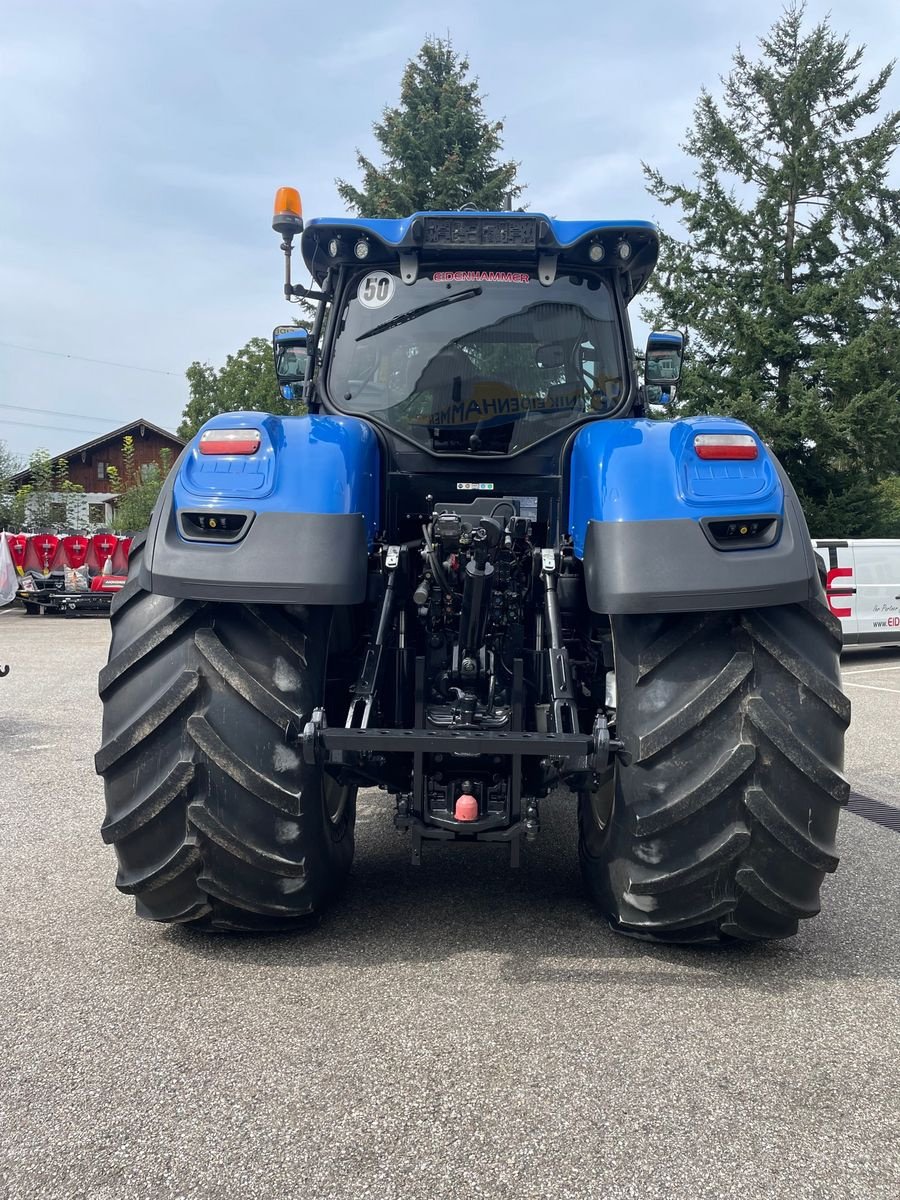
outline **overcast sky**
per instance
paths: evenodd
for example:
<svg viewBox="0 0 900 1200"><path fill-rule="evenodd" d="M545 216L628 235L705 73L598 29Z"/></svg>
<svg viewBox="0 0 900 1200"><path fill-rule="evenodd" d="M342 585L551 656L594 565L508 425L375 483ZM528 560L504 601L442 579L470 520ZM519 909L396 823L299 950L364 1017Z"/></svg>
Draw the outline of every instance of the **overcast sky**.
<svg viewBox="0 0 900 1200"><path fill-rule="evenodd" d="M296 4L273 0L0 0L0 437L22 455L41 445L55 454L140 415L174 430L187 397L183 371L193 358L221 365L227 353L291 317L281 298L281 260L269 222L273 191L285 182L301 188L306 216L344 215L333 181L339 175L356 180L354 150L377 153L370 124L397 96L401 71L427 34L451 34L480 77L489 115L505 119L505 152L519 161L529 207L562 217L671 219L644 193L641 159L678 178L690 172L679 148L701 85L715 89L737 43L750 50L782 9L776 0L730 3L725 0L497 0L491 5L458 0L445 7L408 2ZM899 0L810 0L809 21L831 12L833 27L868 45L868 74L900 54ZM12 345L153 368L156 374L29 352ZM900 108L900 74L889 85L887 103Z"/></svg>

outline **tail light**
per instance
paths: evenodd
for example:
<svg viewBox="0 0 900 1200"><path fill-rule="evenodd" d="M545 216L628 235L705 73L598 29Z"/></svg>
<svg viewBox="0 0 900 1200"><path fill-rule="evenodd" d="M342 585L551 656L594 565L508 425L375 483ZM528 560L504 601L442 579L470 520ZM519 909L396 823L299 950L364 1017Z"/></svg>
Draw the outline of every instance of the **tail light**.
<svg viewBox="0 0 900 1200"><path fill-rule="evenodd" d="M705 460L755 460L759 453L758 443L752 435L744 434L708 433L695 435L694 440L694 448L698 457Z"/></svg>
<svg viewBox="0 0 900 1200"><path fill-rule="evenodd" d="M227 428L228 429L207 429L201 436L199 444L200 453L206 455L234 454L251 455L258 451L261 441L260 431L253 429Z"/></svg>

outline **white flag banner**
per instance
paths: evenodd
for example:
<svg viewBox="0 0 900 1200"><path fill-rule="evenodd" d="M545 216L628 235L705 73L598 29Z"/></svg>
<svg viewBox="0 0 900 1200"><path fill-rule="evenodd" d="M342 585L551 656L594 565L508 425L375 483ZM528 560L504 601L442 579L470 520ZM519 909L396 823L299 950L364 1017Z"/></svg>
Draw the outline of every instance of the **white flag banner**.
<svg viewBox="0 0 900 1200"><path fill-rule="evenodd" d="M7 536L0 531L0 605L9 604L15 597L19 584L19 580L15 569L10 551Z"/></svg>

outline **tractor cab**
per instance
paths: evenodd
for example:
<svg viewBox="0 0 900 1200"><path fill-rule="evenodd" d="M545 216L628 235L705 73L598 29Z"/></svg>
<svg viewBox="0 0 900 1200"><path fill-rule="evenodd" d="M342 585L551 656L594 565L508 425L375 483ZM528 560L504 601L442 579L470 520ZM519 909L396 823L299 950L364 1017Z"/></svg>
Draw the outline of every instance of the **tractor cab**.
<svg viewBox="0 0 900 1200"><path fill-rule="evenodd" d="M331 314L326 326L319 322L311 337L318 359L312 405L365 419L431 455L515 455L556 434L593 419L631 416L641 405L626 307L651 275L659 252L658 233L650 222L562 222L540 214L504 212L419 213L401 220L341 218L308 221L287 210L277 214L273 223L289 247L298 232L302 256ZM285 290L292 297L309 294L290 282L289 266Z"/></svg>

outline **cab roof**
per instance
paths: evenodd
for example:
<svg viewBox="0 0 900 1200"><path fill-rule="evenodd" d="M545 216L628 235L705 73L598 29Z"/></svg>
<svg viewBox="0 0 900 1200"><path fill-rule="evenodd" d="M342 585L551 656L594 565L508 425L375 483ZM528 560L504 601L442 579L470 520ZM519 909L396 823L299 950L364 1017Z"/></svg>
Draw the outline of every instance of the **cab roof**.
<svg viewBox="0 0 900 1200"><path fill-rule="evenodd" d="M355 218L313 218L306 224L301 241L302 256L313 278L321 285L330 267L343 263L399 266L404 282L413 283L423 260L432 263L452 261L515 263L535 267L542 282L550 282L557 272L572 267L613 269L624 276L626 300L630 300L646 283L655 267L659 251L659 236L656 227L648 221L581 221L559 220L534 212L491 212L465 211L421 212L399 219ZM358 242L367 245L363 258L355 252Z"/></svg>

